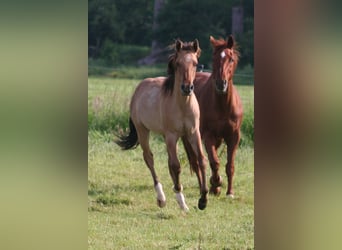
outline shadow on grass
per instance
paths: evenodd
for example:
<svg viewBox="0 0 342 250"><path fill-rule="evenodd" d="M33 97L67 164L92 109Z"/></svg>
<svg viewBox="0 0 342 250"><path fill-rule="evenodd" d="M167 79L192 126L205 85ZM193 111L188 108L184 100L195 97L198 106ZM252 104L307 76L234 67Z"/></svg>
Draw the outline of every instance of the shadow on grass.
<svg viewBox="0 0 342 250"><path fill-rule="evenodd" d="M98 204L103 206L126 205L131 205L133 204L133 200L129 198L124 198L120 197L120 194L125 194L135 192L141 192L143 191L152 189L152 187L147 185L113 185L108 188L104 189L102 189L95 184L94 183L90 183L88 189L88 196L90 196L94 202Z"/></svg>

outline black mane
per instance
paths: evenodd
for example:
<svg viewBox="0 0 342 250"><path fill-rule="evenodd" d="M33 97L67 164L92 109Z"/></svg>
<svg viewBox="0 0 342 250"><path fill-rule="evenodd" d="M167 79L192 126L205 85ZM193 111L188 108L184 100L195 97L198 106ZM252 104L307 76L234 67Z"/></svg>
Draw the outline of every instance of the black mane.
<svg viewBox="0 0 342 250"><path fill-rule="evenodd" d="M167 71L168 76L163 84L162 88L165 95L169 94L172 95L173 90L174 86L175 76L175 69L174 64L175 58L175 54L172 54L169 58L168 66Z"/></svg>

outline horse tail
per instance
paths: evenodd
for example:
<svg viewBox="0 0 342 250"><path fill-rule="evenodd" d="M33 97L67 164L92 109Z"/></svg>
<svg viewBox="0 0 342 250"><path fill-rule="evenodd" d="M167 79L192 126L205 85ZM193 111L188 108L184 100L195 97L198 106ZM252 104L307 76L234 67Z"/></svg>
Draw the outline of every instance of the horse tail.
<svg viewBox="0 0 342 250"><path fill-rule="evenodd" d="M121 148L122 150L126 150L135 148L139 145L137 133L136 129L133 122L131 118L129 120L129 128L130 130L128 135L118 135L118 137L119 139L115 141Z"/></svg>

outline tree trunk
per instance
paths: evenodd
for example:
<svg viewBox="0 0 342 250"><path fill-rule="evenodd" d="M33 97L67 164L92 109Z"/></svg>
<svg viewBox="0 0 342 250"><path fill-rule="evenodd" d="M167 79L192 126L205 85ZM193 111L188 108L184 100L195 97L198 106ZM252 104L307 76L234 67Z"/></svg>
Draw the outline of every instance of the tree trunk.
<svg viewBox="0 0 342 250"><path fill-rule="evenodd" d="M154 9L153 24L152 29L154 33L157 30L158 26L158 20L157 22L158 15L161 9L164 5L165 4L165 0L155 0L154 3ZM155 38L152 42L152 54L154 50L156 50L160 49L160 46L157 40Z"/></svg>
<svg viewBox="0 0 342 250"><path fill-rule="evenodd" d="M138 61L138 64L145 65L150 65L155 63L158 62L164 53L164 51L159 43L156 39L153 39L152 42L151 49L151 53L147 57L143 58ZM157 22L158 15L165 3L165 0L155 0L154 3L154 9L153 24L152 29L154 33L157 29L158 27L158 20Z"/></svg>
<svg viewBox="0 0 342 250"><path fill-rule="evenodd" d="M243 9L242 4L241 6L237 6L232 8L232 34L235 36L243 33Z"/></svg>

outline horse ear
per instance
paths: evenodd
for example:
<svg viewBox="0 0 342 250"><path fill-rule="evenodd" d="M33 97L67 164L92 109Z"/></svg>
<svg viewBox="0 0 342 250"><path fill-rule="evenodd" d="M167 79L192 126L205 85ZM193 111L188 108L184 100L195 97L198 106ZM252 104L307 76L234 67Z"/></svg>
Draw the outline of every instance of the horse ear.
<svg viewBox="0 0 342 250"><path fill-rule="evenodd" d="M195 52L198 52L199 47L199 43L198 39L195 39L193 43L193 47Z"/></svg>
<svg viewBox="0 0 342 250"><path fill-rule="evenodd" d="M227 44L227 48L231 49L234 45L235 42L233 37L231 34L228 38Z"/></svg>
<svg viewBox="0 0 342 250"><path fill-rule="evenodd" d="M210 36L210 41L213 47L214 45L215 47L215 42L216 40L212 37L214 36Z"/></svg>
<svg viewBox="0 0 342 250"><path fill-rule="evenodd" d="M181 48L182 50L183 45L182 41L179 39L177 39L176 42L176 47L177 53Z"/></svg>

